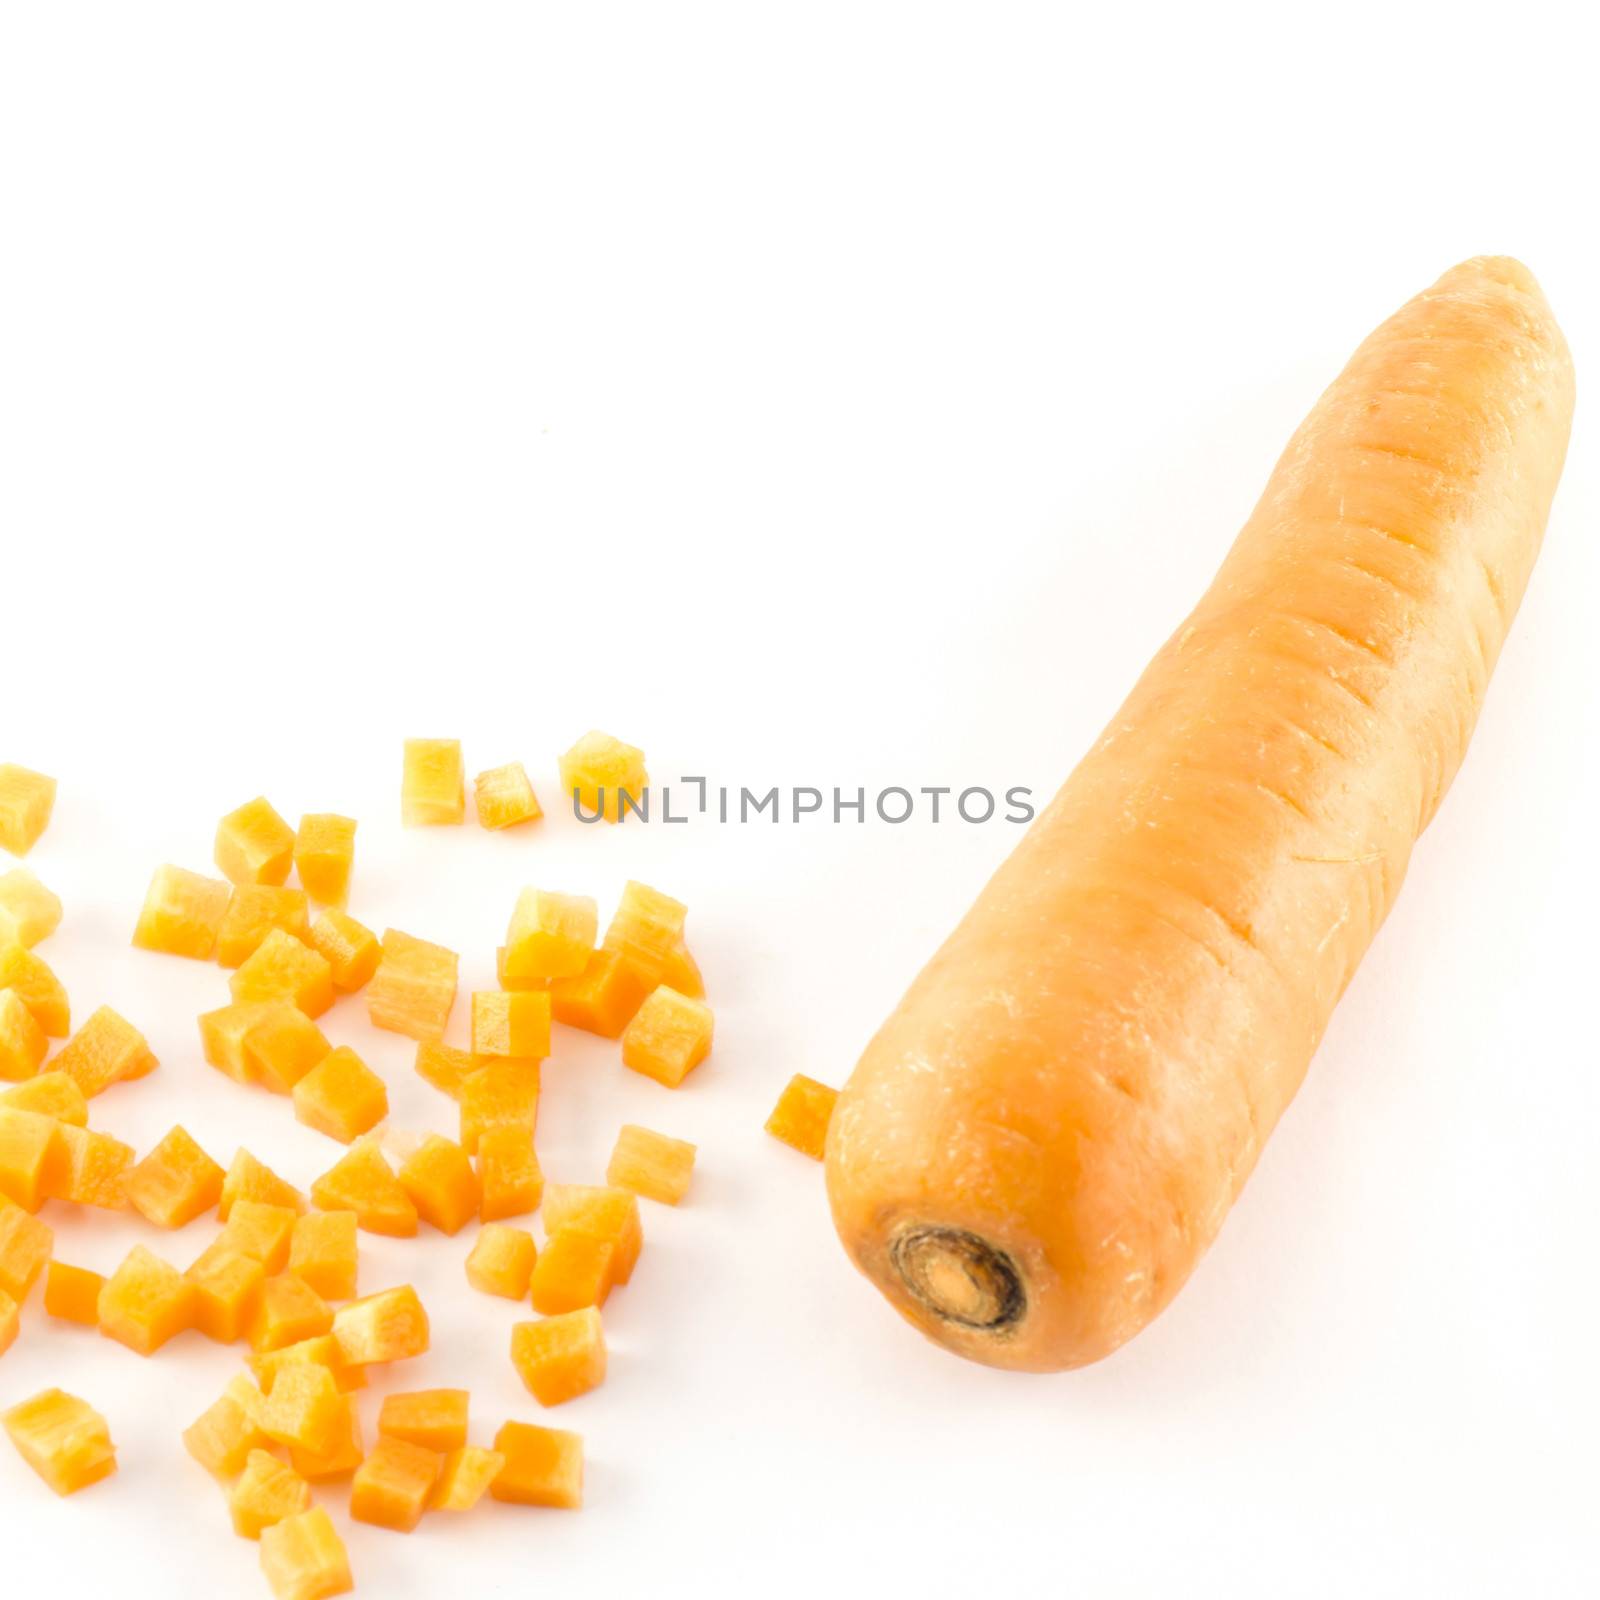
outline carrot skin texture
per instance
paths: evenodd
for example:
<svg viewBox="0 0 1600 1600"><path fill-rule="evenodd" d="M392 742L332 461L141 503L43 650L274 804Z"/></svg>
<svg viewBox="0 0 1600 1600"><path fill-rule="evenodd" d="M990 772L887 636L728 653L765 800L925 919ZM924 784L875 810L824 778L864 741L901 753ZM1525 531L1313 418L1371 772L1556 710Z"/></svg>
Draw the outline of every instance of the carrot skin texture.
<svg viewBox="0 0 1600 1600"><path fill-rule="evenodd" d="M911 1323L954 1352L995 1366L1042 1371L1080 1366L1113 1352L1168 1305L1216 1234L1306 1071L1333 1009L1395 899L1415 844L1459 768L1495 662L1531 571L1565 455L1575 390L1568 349L1532 274L1508 258L1477 258L1452 269L1364 342L1297 432L1208 592L1147 670L1106 730L867 1047L835 1110L825 1158L834 1222L852 1259Z"/></svg>

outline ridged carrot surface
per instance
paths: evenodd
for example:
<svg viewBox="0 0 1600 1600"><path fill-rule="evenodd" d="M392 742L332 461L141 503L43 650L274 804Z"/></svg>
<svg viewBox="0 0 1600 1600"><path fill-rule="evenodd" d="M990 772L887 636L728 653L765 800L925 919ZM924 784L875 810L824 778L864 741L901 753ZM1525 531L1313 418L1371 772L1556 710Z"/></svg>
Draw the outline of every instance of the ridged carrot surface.
<svg viewBox="0 0 1600 1600"><path fill-rule="evenodd" d="M827 1145L828 1188L836 1224L850 1255L907 1318L953 1351L998 1366L1047 1371L1091 1362L1117 1348L1169 1303L1215 1235L1305 1072L1334 1007L1397 895L1414 845L1460 766L1495 662L1533 566L1565 453L1575 390L1567 347L1533 276L1509 258L1477 258L1454 268L1369 337L1294 436L1209 591L1149 667L1116 717L874 1038L839 1101Z"/></svg>

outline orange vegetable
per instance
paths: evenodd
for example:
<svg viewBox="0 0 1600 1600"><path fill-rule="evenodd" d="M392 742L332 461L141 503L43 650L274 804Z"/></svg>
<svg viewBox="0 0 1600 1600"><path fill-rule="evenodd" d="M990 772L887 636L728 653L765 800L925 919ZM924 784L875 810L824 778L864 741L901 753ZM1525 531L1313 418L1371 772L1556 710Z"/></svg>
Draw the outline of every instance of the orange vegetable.
<svg viewBox="0 0 1600 1600"><path fill-rule="evenodd" d="M115 1450L105 1419L84 1401L57 1389L46 1390L0 1415L12 1443L28 1464L57 1495L67 1496L109 1476L116 1468Z"/></svg>
<svg viewBox="0 0 1600 1600"><path fill-rule="evenodd" d="M454 1235L475 1215L479 1205L478 1182L467 1154L459 1145L437 1135L429 1137L407 1158L398 1171L398 1180L413 1203L420 1218L444 1233Z"/></svg>
<svg viewBox="0 0 1600 1600"><path fill-rule="evenodd" d="M44 1296L45 1310L49 1315L84 1326L98 1327L98 1297L106 1282L104 1275L52 1259L47 1268Z"/></svg>
<svg viewBox="0 0 1600 1600"><path fill-rule="evenodd" d="M20 1326L20 1306L5 1290L0 1290L0 1355L4 1354L16 1340Z"/></svg>
<svg viewBox="0 0 1600 1600"><path fill-rule="evenodd" d="M493 1449L504 1457L504 1465L490 1487L490 1495L500 1502L573 1509L582 1506L582 1439L575 1433L509 1421L498 1431Z"/></svg>
<svg viewBox="0 0 1600 1600"><path fill-rule="evenodd" d="M607 1184L666 1204L677 1205L687 1192L692 1175L696 1152L695 1144L669 1137L635 1125L623 1125L607 1169Z"/></svg>
<svg viewBox="0 0 1600 1600"><path fill-rule="evenodd" d="M283 819L264 797L257 797L224 816L218 824L214 846L214 862L227 878L236 885L262 884L276 886L286 882L292 864L295 836Z"/></svg>
<svg viewBox="0 0 1600 1600"><path fill-rule="evenodd" d="M270 1275L284 1270L291 1247L294 1228L301 1214L292 1207L263 1201L239 1199L233 1205L217 1242L242 1253L262 1263Z"/></svg>
<svg viewBox="0 0 1600 1600"><path fill-rule="evenodd" d="M0 1108L31 1111L81 1128L87 1125L87 1103L77 1083L67 1074L53 1070L41 1074L0 1093Z"/></svg>
<svg viewBox="0 0 1600 1600"><path fill-rule="evenodd" d="M407 826L462 824L465 814L465 781L460 741L447 739L409 739L405 741L402 786L402 823Z"/></svg>
<svg viewBox="0 0 1600 1600"><path fill-rule="evenodd" d="M316 1211L297 1218L293 1228L288 1265L291 1272L328 1301L352 1299L357 1293L358 1260L357 1217L352 1210Z"/></svg>
<svg viewBox="0 0 1600 1600"><path fill-rule="evenodd" d="M249 1031L276 1006L282 1005L295 1010L288 1002L236 1002L200 1015L197 1020L204 1059L212 1066L237 1082L248 1085L256 1081L255 1070L246 1057L245 1039Z"/></svg>
<svg viewBox="0 0 1600 1600"><path fill-rule="evenodd" d="M478 773L475 782L475 804L478 821L485 829L498 830L541 818L543 813L522 763L514 762Z"/></svg>
<svg viewBox="0 0 1600 1600"><path fill-rule="evenodd" d="M496 980L498 987L509 992L529 992L543 990L549 988L549 980L538 978L509 976L506 970L506 948L502 945L496 949Z"/></svg>
<svg viewBox="0 0 1600 1600"><path fill-rule="evenodd" d="M304 941L309 931L309 902L304 890L264 884L244 884L234 889L217 937L216 958L224 968L237 968L256 951L271 930L275 928Z"/></svg>
<svg viewBox="0 0 1600 1600"><path fill-rule="evenodd" d="M286 1209L298 1214L306 1210L306 1198L300 1191L278 1176L242 1147L237 1152L224 1181L218 1212L219 1219L225 1222L230 1219L233 1206L238 1202L248 1200Z"/></svg>
<svg viewBox="0 0 1600 1600"><path fill-rule="evenodd" d="M606 933L603 946L624 956L650 990L664 984L691 998L701 998L705 992L699 970L687 947L685 936L687 907L681 902L641 882L629 881Z"/></svg>
<svg viewBox="0 0 1600 1600"><path fill-rule="evenodd" d="M463 1085L460 1098L460 1143L467 1154L476 1154L481 1134L491 1128L508 1126L525 1127L531 1132L535 1128L540 1088L540 1070L538 1061L507 1060L494 1060L468 1077Z"/></svg>
<svg viewBox="0 0 1600 1600"><path fill-rule="evenodd" d="M63 1125L37 1113L4 1108L0 1113L0 1196L32 1212L37 1211L50 1191L49 1178L58 1165Z"/></svg>
<svg viewBox="0 0 1600 1600"><path fill-rule="evenodd" d="M531 1298L535 1309L548 1316L603 1305L614 1282L615 1244L607 1239L576 1231L559 1231L553 1234L539 1253L530 1282Z"/></svg>
<svg viewBox="0 0 1600 1600"><path fill-rule="evenodd" d="M798 1151L817 1160L823 1159L826 1138L839 1091L798 1073L787 1084L765 1125L766 1131Z"/></svg>
<svg viewBox="0 0 1600 1600"><path fill-rule="evenodd" d="M359 1227L369 1232L396 1237L411 1237L417 1233L418 1218L415 1206L389 1166L377 1144L369 1138L358 1140L344 1157L312 1184L312 1200L323 1210L350 1210L357 1215Z"/></svg>
<svg viewBox="0 0 1600 1600"><path fill-rule="evenodd" d="M389 1107L386 1084L350 1048L341 1046L330 1052L294 1086L293 1097L296 1119L304 1124L346 1144L370 1130L388 1115Z"/></svg>
<svg viewBox="0 0 1600 1600"><path fill-rule="evenodd" d="M374 1025L420 1040L441 1038L456 996L459 958L454 952L390 928L383 937L382 956L376 973L367 988L368 1015Z"/></svg>
<svg viewBox="0 0 1600 1600"><path fill-rule="evenodd" d="M481 1229L464 1266L469 1284L482 1292L519 1301L527 1298L538 1251L532 1235L524 1230L500 1224L488 1224Z"/></svg>
<svg viewBox="0 0 1600 1600"><path fill-rule="evenodd" d="M309 1482L319 1482L350 1476L360 1465L366 1454L358 1414L352 1396L341 1394L338 1407L338 1418L333 1443L326 1451L314 1452L295 1446L290 1447L290 1461L295 1471Z"/></svg>
<svg viewBox="0 0 1600 1600"><path fill-rule="evenodd" d="M476 1154L480 1220L486 1223L536 1211L542 1198L543 1178L534 1147L534 1129L530 1124L515 1123L485 1127L479 1133Z"/></svg>
<svg viewBox="0 0 1600 1600"><path fill-rule="evenodd" d="M418 1043L414 1069L426 1082L452 1098L459 1099L465 1080L488 1064L484 1059L434 1040L425 1040Z"/></svg>
<svg viewBox="0 0 1600 1600"><path fill-rule="evenodd" d="M63 910L61 901L27 869L16 868L0 875L0 945L13 942L28 947L34 946L53 933L60 923Z"/></svg>
<svg viewBox="0 0 1600 1600"><path fill-rule="evenodd" d="M581 972L594 945L597 931L597 908L594 899L526 887L519 896L507 930L502 966L505 979L548 980Z"/></svg>
<svg viewBox="0 0 1600 1600"><path fill-rule="evenodd" d="M428 1316L413 1287L405 1285L349 1303L334 1314L333 1335L346 1362L359 1366L407 1359L427 1352L430 1336Z"/></svg>
<svg viewBox="0 0 1600 1600"><path fill-rule="evenodd" d="M558 760L562 789L591 819L603 815L610 823L618 821L628 803L642 802L648 783L644 752L596 729L582 735Z"/></svg>
<svg viewBox="0 0 1600 1600"><path fill-rule="evenodd" d="M324 1455L338 1443L340 1431L347 1424L348 1406L328 1368L309 1361L288 1365L277 1374L259 1409L259 1429L277 1444L306 1451L315 1456Z"/></svg>
<svg viewBox="0 0 1600 1600"><path fill-rule="evenodd" d="M29 1008L13 989L0 989L0 1080L21 1081L32 1077L44 1061L49 1049L48 1038Z"/></svg>
<svg viewBox="0 0 1600 1600"><path fill-rule="evenodd" d="M219 1479L232 1479L243 1471L252 1452L267 1450L271 1442L258 1424L263 1398L247 1377L239 1375L231 1379L224 1393L181 1434L186 1450L202 1467Z"/></svg>
<svg viewBox="0 0 1600 1600"><path fill-rule="evenodd" d="M505 1457L495 1451L468 1446L452 1451L445 1457L429 1508L434 1511L457 1512L473 1509L505 1466Z"/></svg>
<svg viewBox="0 0 1600 1600"><path fill-rule="evenodd" d="M19 1304L25 1301L35 1281L50 1259L54 1236L50 1227L0 1194L0 1288Z"/></svg>
<svg viewBox="0 0 1600 1600"><path fill-rule="evenodd" d="M442 1454L463 1447L466 1441L469 1418L469 1392L462 1389L446 1388L387 1395L382 1403L378 1424L378 1434L404 1440Z"/></svg>
<svg viewBox="0 0 1600 1600"><path fill-rule="evenodd" d="M244 1002L248 1006L260 1006L259 1012L246 1022L240 1045L247 1079L278 1093L291 1094L304 1077L330 1054L332 1047L318 1026L295 1005L286 1000Z"/></svg>
<svg viewBox="0 0 1600 1600"><path fill-rule="evenodd" d="M247 1325L247 1336L252 1347L258 1353L272 1352L330 1332L334 1319L333 1310L310 1287L288 1272L267 1278Z"/></svg>
<svg viewBox="0 0 1600 1600"><path fill-rule="evenodd" d="M506 992L497 990L474 992L471 1004L472 1049L474 1054L494 1058L542 1059L550 1053L551 998L545 991Z"/></svg>
<svg viewBox="0 0 1600 1600"><path fill-rule="evenodd" d="M367 1380L363 1369L346 1361L331 1332L311 1337L275 1350L253 1353L248 1359L252 1371L263 1393L270 1393L278 1374L293 1364L311 1363L325 1367L333 1376L336 1386L342 1394L365 1388Z"/></svg>
<svg viewBox="0 0 1600 1600"><path fill-rule="evenodd" d="M302 817L293 850L294 864L301 883L312 898L324 905L342 906L346 900L353 863L356 820L337 814L308 814Z"/></svg>
<svg viewBox="0 0 1600 1600"><path fill-rule="evenodd" d="M278 928L273 928L230 978L230 990L235 1001L288 1000L312 1019L323 1014L332 1005L335 997L330 966L326 960L309 946Z"/></svg>
<svg viewBox="0 0 1600 1600"><path fill-rule="evenodd" d="M48 964L34 952L19 944L0 945L0 990L12 990L33 1016L40 1029L50 1037L65 1038L70 1030L70 1009L66 991Z"/></svg>
<svg viewBox="0 0 1600 1600"><path fill-rule="evenodd" d="M202 960L210 960L232 896L229 884L169 865L158 868L153 876L131 942L141 949Z"/></svg>
<svg viewBox="0 0 1600 1600"><path fill-rule="evenodd" d="M1517 262L1482 257L1453 269L1370 336L1298 430L1211 589L1152 663L1102 736L876 1035L842 1094L827 1142L828 1187L835 1221L849 1255L908 1320L955 1353L1005 1367L1049 1371L1097 1360L1139 1331L1173 1298L1216 1233L1303 1076L1332 1010L1398 893L1414 844L1458 769L1494 663L1531 570L1566 448L1573 396L1571 358L1537 283Z"/></svg>
<svg viewBox="0 0 1600 1600"><path fill-rule="evenodd" d="M439 1453L394 1437L382 1436L354 1474L349 1512L353 1520L408 1533L414 1530L424 1515L444 1462Z"/></svg>
<svg viewBox="0 0 1600 1600"><path fill-rule="evenodd" d="M599 1387L606 1375L607 1355L600 1314L591 1306L531 1322L518 1323L512 1328L511 1359L521 1379L541 1405L552 1407Z"/></svg>
<svg viewBox="0 0 1600 1600"><path fill-rule="evenodd" d="M257 1539L266 1530L285 1520L306 1511L311 1505L310 1487L293 1469L262 1449L252 1449L247 1455L244 1469L228 1496L234 1531L244 1538Z"/></svg>
<svg viewBox="0 0 1600 1600"><path fill-rule="evenodd" d="M48 826L56 793L56 780L15 764L0 764L0 846L16 856L26 855Z"/></svg>
<svg viewBox="0 0 1600 1600"><path fill-rule="evenodd" d="M85 1097L92 1099L113 1084L140 1078L155 1070L159 1063L141 1032L109 1006L101 1006L87 1019L52 1062L52 1070L72 1076Z"/></svg>
<svg viewBox="0 0 1600 1600"><path fill-rule="evenodd" d="M624 1065L667 1086L676 1087L710 1052L713 1030L713 1015L708 1005L663 985L652 992L622 1034L622 1057Z"/></svg>
<svg viewBox="0 0 1600 1600"><path fill-rule="evenodd" d="M366 985L378 968L382 952L377 936L367 927L341 910L329 909L320 915L307 934L307 943L329 963L334 988L341 993L352 993Z"/></svg>
<svg viewBox="0 0 1600 1600"><path fill-rule="evenodd" d="M193 1287L193 1316L196 1329L218 1343L233 1343L242 1337L255 1313L268 1272L266 1264L229 1241L225 1230L223 1236L212 1242L188 1268L185 1275Z"/></svg>
<svg viewBox="0 0 1600 1600"><path fill-rule="evenodd" d="M610 1039L619 1038L654 986L640 968L619 951L604 949L591 951L581 972L551 982L549 993L553 1017L560 1023Z"/></svg>
<svg viewBox="0 0 1600 1600"><path fill-rule="evenodd" d="M260 1565L275 1600L328 1600L351 1591L353 1584L346 1550L325 1510L319 1507L285 1519L262 1531L260 1538Z"/></svg>
<svg viewBox="0 0 1600 1600"><path fill-rule="evenodd" d="M543 1217L548 1235L569 1231L589 1234L613 1244L616 1252L612 1265L614 1282L620 1285L629 1282L642 1248L643 1238L637 1196L621 1188L553 1183L547 1187L543 1202Z"/></svg>
<svg viewBox="0 0 1600 1600"><path fill-rule="evenodd" d="M149 1356L177 1334L194 1326L196 1308L193 1282L142 1245L135 1246L105 1284L98 1301L99 1331L143 1356Z"/></svg>
<svg viewBox="0 0 1600 1600"><path fill-rule="evenodd" d="M148 1220L160 1227L179 1228L219 1203L225 1171L207 1155L182 1126L175 1126L155 1148L125 1174L123 1186L128 1203Z"/></svg>

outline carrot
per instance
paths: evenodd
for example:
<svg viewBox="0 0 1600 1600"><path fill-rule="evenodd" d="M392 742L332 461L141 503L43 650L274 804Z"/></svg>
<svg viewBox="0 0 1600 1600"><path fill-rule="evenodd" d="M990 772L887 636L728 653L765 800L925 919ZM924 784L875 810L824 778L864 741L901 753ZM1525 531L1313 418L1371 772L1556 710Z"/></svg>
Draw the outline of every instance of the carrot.
<svg viewBox="0 0 1600 1600"><path fill-rule="evenodd" d="M1303 1076L1331 1013L1398 892L1413 847L1455 774L1537 551L1564 457L1573 402L1571 358L1535 279L1514 260L1480 257L1453 269L1371 335L1296 433L1208 593L1152 663L1105 732L874 1037L837 1104L826 1154L835 1226L854 1261L911 1323L956 1353L1000 1367L1050 1371L1098 1360L1135 1334L1170 1302L1216 1233Z"/></svg>

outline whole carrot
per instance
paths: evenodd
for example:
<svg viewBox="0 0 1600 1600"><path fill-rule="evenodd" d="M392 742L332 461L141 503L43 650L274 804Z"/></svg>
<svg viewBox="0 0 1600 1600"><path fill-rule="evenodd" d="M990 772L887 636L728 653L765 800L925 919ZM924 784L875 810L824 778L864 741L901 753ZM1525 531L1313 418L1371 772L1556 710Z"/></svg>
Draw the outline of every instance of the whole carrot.
<svg viewBox="0 0 1600 1600"><path fill-rule="evenodd" d="M1216 1233L1303 1076L1331 1013L1397 894L1412 850L1459 767L1496 659L1534 562L1565 453L1573 403L1573 373L1564 340L1531 273L1509 258L1477 258L1456 267L1377 329L1296 433L1207 594L1149 667L1116 717L871 1042L837 1104L826 1154L835 1226L853 1259L909 1321L955 1352L997 1366L1047 1371L1091 1362L1120 1346L1171 1301Z"/></svg>

